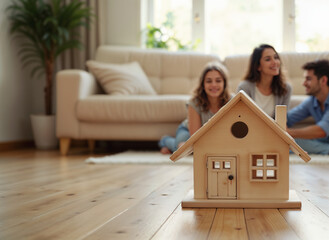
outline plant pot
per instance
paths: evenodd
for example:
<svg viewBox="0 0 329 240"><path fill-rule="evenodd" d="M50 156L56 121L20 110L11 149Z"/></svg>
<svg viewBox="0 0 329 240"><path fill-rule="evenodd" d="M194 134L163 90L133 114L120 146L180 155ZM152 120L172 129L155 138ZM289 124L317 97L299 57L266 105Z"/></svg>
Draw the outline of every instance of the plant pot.
<svg viewBox="0 0 329 240"><path fill-rule="evenodd" d="M56 120L55 115L32 115L30 116L31 118L32 128L35 144L37 149L47 150L52 149L56 149L58 145L58 140L56 136Z"/></svg>

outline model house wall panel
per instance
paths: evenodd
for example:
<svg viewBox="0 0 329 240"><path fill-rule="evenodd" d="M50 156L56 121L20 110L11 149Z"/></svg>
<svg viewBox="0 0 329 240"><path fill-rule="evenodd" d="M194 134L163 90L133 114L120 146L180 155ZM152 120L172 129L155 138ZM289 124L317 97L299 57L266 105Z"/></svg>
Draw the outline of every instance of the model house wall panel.
<svg viewBox="0 0 329 240"><path fill-rule="evenodd" d="M288 146L261 118L257 116L241 101L213 125L204 135L199 138L194 147L195 160L194 167L194 175L198 177L195 182L195 192L198 198L204 198L206 195L207 177L206 164L206 155L222 156L223 155L230 156L238 155L239 159L237 166L237 187L238 191L237 195L238 199L255 199L260 198L267 199L287 199L289 196L289 174L287 174L289 167L288 162L289 156L282 153L289 152ZM250 153L278 153L280 163L278 171L278 176L279 181L273 182L263 181L265 182L250 182ZM235 137L231 131L232 125L236 122L242 122L247 125L248 131L245 137L239 138Z"/></svg>

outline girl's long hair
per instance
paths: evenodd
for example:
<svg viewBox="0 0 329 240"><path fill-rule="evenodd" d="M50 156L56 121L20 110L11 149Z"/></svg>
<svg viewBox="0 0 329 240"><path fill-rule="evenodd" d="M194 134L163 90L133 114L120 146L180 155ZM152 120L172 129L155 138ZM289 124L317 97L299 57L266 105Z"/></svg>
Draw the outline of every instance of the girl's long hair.
<svg viewBox="0 0 329 240"><path fill-rule="evenodd" d="M220 108L226 104L230 99L230 94L228 90L228 77L227 70L223 65L218 62L211 62L206 65L206 66L201 75L199 83L197 87L194 91L193 101L194 99L199 107L200 105L203 112L207 112L209 110L210 104L206 93L204 87L204 83L206 74L210 71L214 70L219 72L222 77L224 81L224 88L222 94L218 97L219 99L219 105L218 107Z"/></svg>
<svg viewBox="0 0 329 240"><path fill-rule="evenodd" d="M260 61L262 56L263 51L268 48L269 48L273 49L278 56L280 61L280 67L279 74L273 77L272 83L271 85L272 93L275 95L281 96L285 94L286 94L287 90L286 89L286 82L285 77L282 71L282 63L281 59L279 55L276 51L273 46L266 44L262 44L258 47L256 47L250 57L248 70L246 76L245 74L244 80L245 80L258 83L261 79L261 75L259 70L258 69L260 65Z"/></svg>

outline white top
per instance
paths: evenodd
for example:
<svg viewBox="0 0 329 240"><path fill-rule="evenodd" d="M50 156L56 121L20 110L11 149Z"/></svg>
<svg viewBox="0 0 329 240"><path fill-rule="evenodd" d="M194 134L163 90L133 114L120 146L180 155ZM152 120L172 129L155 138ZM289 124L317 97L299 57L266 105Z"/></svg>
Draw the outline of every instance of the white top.
<svg viewBox="0 0 329 240"><path fill-rule="evenodd" d="M259 107L272 118L274 117L275 109L275 99L273 94L267 96L262 94L256 86L255 93L255 98L254 100Z"/></svg>

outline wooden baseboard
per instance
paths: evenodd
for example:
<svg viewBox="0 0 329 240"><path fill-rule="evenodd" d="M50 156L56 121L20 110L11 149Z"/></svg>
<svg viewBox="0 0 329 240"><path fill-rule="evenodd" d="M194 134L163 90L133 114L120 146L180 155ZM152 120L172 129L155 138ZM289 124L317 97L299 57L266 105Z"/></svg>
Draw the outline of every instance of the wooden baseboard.
<svg viewBox="0 0 329 240"><path fill-rule="evenodd" d="M123 151L129 149L136 150L134 149L141 150L158 150L157 141L102 141L106 144L101 144L102 147L107 149L111 149L113 151ZM35 148L35 145L33 140L19 140L21 141L0 142L0 152L7 151L17 150L27 148ZM89 146L88 145L86 140L76 140L72 139L71 146L73 148L77 148L81 147L85 148Z"/></svg>
<svg viewBox="0 0 329 240"><path fill-rule="evenodd" d="M1 142L0 143L0 152L7 151L16 150L26 148L31 148L35 147L34 142L33 140L21 140L19 141Z"/></svg>

